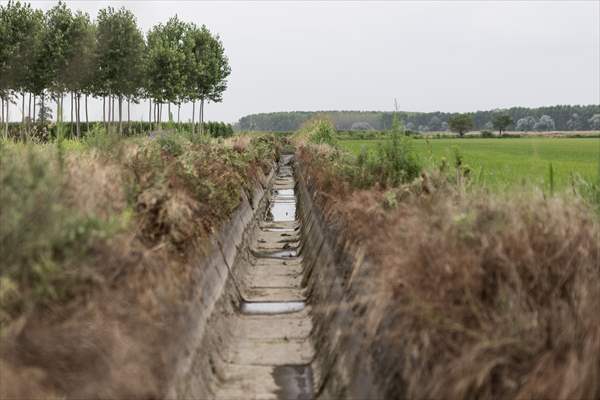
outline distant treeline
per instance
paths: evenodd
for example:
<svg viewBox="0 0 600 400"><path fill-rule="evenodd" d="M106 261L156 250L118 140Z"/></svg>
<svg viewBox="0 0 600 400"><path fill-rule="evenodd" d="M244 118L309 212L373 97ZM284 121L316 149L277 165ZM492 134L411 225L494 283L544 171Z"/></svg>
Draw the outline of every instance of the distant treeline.
<svg viewBox="0 0 600 400"><path fill-rule="evenodd" d="M600 129L600 105L557 105L553 106L535 108L515 107L508 109L500 109L470 113L476 130L493 130L492 122L495 116L502 114L510 116L512 120L509 130L587 130ZM391 128L393 112L363 111L328 111L306 112L296 111L292 112L280 112L253 114L241 118L236 127L241 130L280 131L295 131L305 122L316 116L323 116L332 120L338 130L386 130ZM397 113L407 129L414 131L448 131L448 119L458 113L432 112L407 112L401 111ZM554 128L546 122L550 121L547 116L553 121ZM543 123L535 125L544 116Z"/></svg>

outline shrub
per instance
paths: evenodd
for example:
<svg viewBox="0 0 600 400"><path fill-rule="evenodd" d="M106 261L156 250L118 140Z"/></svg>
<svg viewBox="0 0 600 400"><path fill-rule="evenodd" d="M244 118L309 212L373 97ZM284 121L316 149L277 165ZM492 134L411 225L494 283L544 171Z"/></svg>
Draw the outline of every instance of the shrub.
<svg viewBox="0 0 600 400"><path fill-rule="evenodd" d="M334 125L328 118L317 118L308 121L302 125L302 127L293 135L293 139L297 142L307 142L315 144L325 144L331 146L336 146L336 141L335 137L336 131Z"/></svg>
<svg viewBox="0 0 600 400"><path fill-rule="evenodd" d="M326 120L318 120L314 127L314 130L311 136L310 140L312 143L319 144L335 145L335 139L334 137L335 133L335 129L333 125L330 121Z"/></svg>
<svg viewBox="0 0 600 400"><path fill-rule="evenodd" d="M411 138L397 133L392 133L391 138L380 145L377 150L375 160L371 162L372 173L376 176L378 181L389 186L397 186L402 183L407 183L419 176L422 168L420 161L413 147L413 143Z"/></svg>
<svg viewBox="0 0 600 400"><path fill-rule="evenodd" d="M93 243L111 236L120 228L119 220L99 218L92 213L80 212L69 200L69 172L60 147L48 146L40 147L3 145L0 149L0 244L3 253L0 259L0 274L2 281L0 292L0 322L4 323L40 304L68 299L85 279L80 270L75 268L89 251Z"/></svg>

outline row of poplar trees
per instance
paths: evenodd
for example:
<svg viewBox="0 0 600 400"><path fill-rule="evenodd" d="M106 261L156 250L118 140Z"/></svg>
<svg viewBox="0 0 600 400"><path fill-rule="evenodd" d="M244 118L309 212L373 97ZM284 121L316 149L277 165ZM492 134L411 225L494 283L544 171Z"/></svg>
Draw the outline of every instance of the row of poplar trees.
<svg viewBox="0 0 600 400"><path fill-rule="evenodd" d="M130 104L146 99L149 105L149 120L151 124L161 124L162 108L165 103L171 116L171 103L180 109L182 103L193 103L193 126L195 130L196 106L198 102L200 128L204 120L204 103L209 102L221 102L231 70L220 38L205 27L181 21L177 16L155 26L144 37L132 12L124 8L116 9L110 7L100 10L94 22L89 15L80 11L73 12L62 1L45 13L19 1L10 1L0 8L0 95L2 105L2 118L5 122L5 135L8 135L8 116L11 103L21 107L23 126L48 115L47 105L50 100L56 103L56 122L62 122L64 97L71 95L71 115L75 115L76 135L81 135L82 105L88 123L88 97L103 98L103 120L106 126L112 125L123 131L123 105L127 104L127 120L130 121Z"/></svg>

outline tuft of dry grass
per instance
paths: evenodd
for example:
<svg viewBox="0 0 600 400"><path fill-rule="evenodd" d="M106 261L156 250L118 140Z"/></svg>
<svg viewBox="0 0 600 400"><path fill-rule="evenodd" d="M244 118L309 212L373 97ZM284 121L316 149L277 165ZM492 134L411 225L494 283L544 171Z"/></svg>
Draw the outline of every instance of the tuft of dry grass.
<svg viewBox="0 0 600 400"><path fill-rule="evenodd" d="M600 397L600 230L597 218L584 202L574 197L545 198L540 194L509 194L493 196L483 192L466 193L441 174L425 174L415 182L387 191L377 189L357 190L335 164L339 159L329 153L329 158L311 148L300 150L299 155L309 184L320 190L319 200L330 220L340 225L347 238L364 246L370 266L362 278L363 284L372 283L376 290L371 299L364 299L367 310L364 329L372 334L371 350L388 397L421 399L446 398L590 399Z"/></svg>

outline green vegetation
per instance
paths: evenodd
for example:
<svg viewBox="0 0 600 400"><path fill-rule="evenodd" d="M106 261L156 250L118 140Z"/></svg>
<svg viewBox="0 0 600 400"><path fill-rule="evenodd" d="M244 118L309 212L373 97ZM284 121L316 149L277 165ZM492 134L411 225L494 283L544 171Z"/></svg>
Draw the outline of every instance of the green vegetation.
<svg viewBox="0 0 600 400"><path fill-rule="evenodd" d="M534 185L545 187L549 184L549 164L552 162L555 187L564 189L578 182L581 178L589 182L595 182L599 175L598 166L600 162L600 140L593 138L510 138L508 139L448 139L414 140L413 145L423 160L430 165L438 164L445 160L453 160L457 150L473 173L473 177L480 184L491 187L500 188L520 186L527 187ZM364 151L375 153L382 140L343 140L338 143L343 148L359 155Z"/></svg>
<svg viewBox="0 0 600 400"><path fill-rule="evenodd" d="M86 296L109 281L110 273L128 260L133 242L137 251L147 251L158 246L170 257L187 258L211 232L219 227L239 204L241 191L246 190L251 198L251 187L261 174L268 172L277 156L279 142L272 136L239 137L227 142L189 133L159 135L156 139L140 138L123 138L115 132L107 133L98 127L98 131L82 140L59 140L44 144L26 144L0 140L0 249L0 324L4 327L17 318L31 312ZM110 258L110 266L101 260Z"/></svg>
<svg viewBox="0 0 600 400"><path fill-rule="evenodd" d="M495 117L494 118L492 122L493 127L499 131L499 135L502 136L503 131L504 131L513 123L512 119L510 115L504 114L500 114Z"/></svg>
<svg viewBox="0 0 600 400"><path fill-rule="evenodd" d="M207 27L181 21L176 16L152 28L145 37L139 28L134 13L124 8L116 9L109 7L99 10L96 22L80 11L73 12L61 1L45 13L34 9L28 4L10 0L6 5L0 5L0 34L2 41L0 48L0 123L4 124L3 137L17 137L23 140L31 138L46 140L50 115L47 109L47 101L56 101L56 123L60 126L63 122L65 95L71 95L71 122L64 134L78 137L82 135L81 118L81 100L83 96L86 130L89 130L87 103L88 97L103 98L103 122L106 128L124 132L124 103L127 104L127 131L131 131L130 104L148 100L150 128L162 127L163 104L167 106L168 123L175 123L170 105L176 105L178 110L176 122L180 123L179 112L182 103L192 102L194 108L191 129L195 132L196 101L200 101L199 114L200 130L204 131L204 102L221 102L231 71L224 47L218 35L211 34ZM20 102L22 119L19 131L9 131L10 105ZM35 111L39 104L39 116Z"/></svg>
<svg viewBox="0 0 600 400"><path fill-rule="evenodd" d="M388 133L388 139L378 143L374 152L362 151L354 161L347 152L339 150L332 123L326 119L316 119L308 122L291 138L300 144L324 145L326 157L323 161L330 164L333 169L332 173L342 175L357 187L371 187L375 184L384 187L395 187L401 184L410 182L420 175L422 168L422 163L413 148L413 139L405 134L404 129L400 121L395 118L392 131ZM328 153L327 149L335 149Z"/></svg>
<svg viewBox="0 0 600 400"><path fill-rule="evenodd" d="M471 130L474 126L473 119L471 115L467 114L458 114L450 117L448 121L448 125L450 130L457 133L462 137L467 132Z"/></svg>
<svg viewBox="0 0 600 400"><path fill-rule="evenodd" d="M383 398L435 399L599 398L600 392L596 377L600 351L597 298L600 294L600 227L597 216L580 196L583 191L557 191L565 168L600 171L598 139L493 139L413 140L422 157L440 160L427 168L418 178L388 186L377 180L355 179L366 156L379 154L378 146L389 146L392 141L339 141L339 146L354 149L355 158L336 148L299 143L298 162L314 199L340 248L339 254L351 268L352 293L368 293L367 297L355 296L361 316L355 316L353 329L370 333L363 348L378 364L374 372L393 379L383 380ZM497 169L510 168L507 176L495 177L503 183L535 178L536 170L548 179L545 192L521 190L491 192L475 185L465 190L469 182L477 181L476 173L464 163L477 161ZM600 211L600 180L591 190ZM360 150L362 145L370 145L370 151Z"/></svg>

